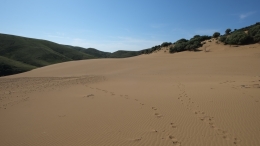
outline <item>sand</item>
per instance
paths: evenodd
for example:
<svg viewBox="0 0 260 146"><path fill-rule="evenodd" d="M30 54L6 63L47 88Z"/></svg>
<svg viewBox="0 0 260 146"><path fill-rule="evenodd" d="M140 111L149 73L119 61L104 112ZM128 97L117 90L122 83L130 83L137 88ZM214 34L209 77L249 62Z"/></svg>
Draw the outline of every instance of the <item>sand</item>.
<svg viewBox="0 0 260 146"><path fill-rule="evenodd" d="M213 41L205 43L200 52L183 52L172 54L164 52L167 48L152 54L123 59L99 59L67 62L36 69L25 73L0 78L0 145L23 146L33 145L42 146L104 146L108 145L131 146L210 146L260 146L260 44L240 46L224 46Z"/></svg>

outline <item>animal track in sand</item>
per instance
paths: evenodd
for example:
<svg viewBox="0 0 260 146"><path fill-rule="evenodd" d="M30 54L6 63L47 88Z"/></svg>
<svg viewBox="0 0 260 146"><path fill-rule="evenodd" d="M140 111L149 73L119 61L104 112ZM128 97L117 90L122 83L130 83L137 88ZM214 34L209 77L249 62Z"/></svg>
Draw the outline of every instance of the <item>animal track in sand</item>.
<svg viewBox="0 0 260 146"><path fill-rule="evenodd" d="M157 108L156 107L152 107L153 110L157 110Z"/></svg>
<svg viewBox="0 0 260 146"><path fill-rule="evenodd" d="M92 94L88 95L86 96L88 97L95 96Z"/></svg>
<svg viewBox="0 0 260 146"><path fill-rule="evenodd" d="M132 140L137 142L142 140L142 136L141 138L136 138Z"/></svg>
<svg viewBox="0 0 260 146"><path fill-rule="evenodd" d="M178 139L171 135L168 136L168 137L172 142L174 146L181 146L181 144L178 140Z"/></svg>
<svg viewBox="0 0 260 146"><path fill-rule="evenodd" d="M180 84L179 86L178 86L181 93L178 98L181 102L184 105L196 115L200 120L201 121L205 123L211 127L216 133L224 139L227 140L231 140L231 135L225 130L223 130L217 127L214 123L214 117L208 115L203 111L196 110L195 108L188 108L190 105L195 103L189 98L188 98L186 103L185 101L186 101L185 97L186 99L188 96L185 91L185 86ZM235 145L239 145L240 140L238 138L234 138L233 140L233 144ZM228 82L223 82L226 83L231 83L235 81L226 81ZM258 102L258 100L255 100L255 102ZM200 106L196 105L197 108Z"/></svg>
<svg viewBox="0 0 260 146"><path fill-rule="evenodd" d="M94 94L89 94L89 95L82 97L85 98L89 98L93 99L94 98Z"/></svg>
<svg viewBox="0 0 260 146"><path fill-rule="evenodd" d="M241 88L260 88L260 84L251 84L249 85L241 85Z"/></svg>
<svg viewBox="0 0 260 146"><path fill-rule="evenodd" d="M238 145L239 145L240 141L238 138L234 138L233 140L233 144Z"/></svg>
<svg viewBox="0 0 260 146"><path fill-rule="evenodd" d="M61 118L66 117L66 115L59 115L57 116Z"/></svg>
<svg viewBox="0 0 260 146"><path fill-rule="evenodd" d="M161 118L163 116L161 114L157 113L153 114L158 117L156 118Z"/></svg>
<svg viewBox="0 0 260 146"><path fill-rule="evenodd" d="M173 128L177 128L177 127L174 123L170 123L170 126Z"/></svg>

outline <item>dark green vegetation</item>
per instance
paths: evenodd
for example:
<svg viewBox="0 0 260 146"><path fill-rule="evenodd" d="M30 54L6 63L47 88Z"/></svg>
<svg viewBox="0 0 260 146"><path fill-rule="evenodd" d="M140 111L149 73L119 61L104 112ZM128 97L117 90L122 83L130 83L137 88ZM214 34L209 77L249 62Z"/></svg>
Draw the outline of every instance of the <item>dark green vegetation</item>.
<svg viewBox="0 0 260 146"><path fill-rule="evenodd" d="M205 36L195 35L194 37L189 40L183 39L178 40L173 47L170 48L170 53L180 52L185 51L198 51L197 49L202 46L201 42L205 40L207 40L211 38L210 36Z"/></svg>
<svg viewBox="0 0 260 146"><path fill-rule="evenodd" d="M219 32L215 32L213 35L213 38L217 38L221 35L220 34Z"/></svg>
<svg viewBox="0 0 260 146"><path fill-rule="evenodd" d="M15 74L23 72L28 71L35 68L53 64L55 63L59 63L67 61L88 59L103 58L119 58L130 57L140 55L141 51L117 51L113 53L105 52L100 51L93 48L84 49L84 48L65 45L62 45L48 41L44 40L34 39L16 36L12 35L0 34L0 76Z"/></svg>
<svg viewBox="0 0 260 146"><path fill-rule="evenodd" d="M227 30L226 28L225 34L228 35L231 31L231 29L229 27Z"/></svg>
<svg viewBox="0 0 260 146"><path fill-rule="evenodd" d="M23 72L36 68L35 66L30 65L17 61L0 56L0 76L2 76L14 74Z"/></svg>
<svg viewBox="0 0 260 146"><path fill-rule="evenodd" d="M260 41L260 23L255 23L257 24L253 25L243 28L233 31L235 32L230 33L231 29L230 32L227 28L226 32L227 33L219 38L220 41L226 43L224 44L237 45L243 45L248 44L259 43ZM228 30L228 34L227 32Z"/></svg>

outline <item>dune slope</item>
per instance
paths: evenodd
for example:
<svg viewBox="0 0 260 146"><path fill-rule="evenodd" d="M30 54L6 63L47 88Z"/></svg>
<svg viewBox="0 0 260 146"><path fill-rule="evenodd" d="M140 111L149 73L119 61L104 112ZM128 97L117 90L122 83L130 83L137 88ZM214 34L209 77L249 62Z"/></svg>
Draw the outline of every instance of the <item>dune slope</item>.
<svg viewBox="0 0 260 146"><path fill-rule="evenodd" d="M185 52L170 54L164 52L167 48L153 54L123 59L97 59L81 61L74 61L47 66L24 73L0 78L0 140L3 145L37 145L41 146L50 145L129 145L155 146L160 145L169 146L176 145L189 146L207 146L260 145L260 65L260 44L235 47L236 46L224 46L213 41L205 43L200 52Z"/></svg>

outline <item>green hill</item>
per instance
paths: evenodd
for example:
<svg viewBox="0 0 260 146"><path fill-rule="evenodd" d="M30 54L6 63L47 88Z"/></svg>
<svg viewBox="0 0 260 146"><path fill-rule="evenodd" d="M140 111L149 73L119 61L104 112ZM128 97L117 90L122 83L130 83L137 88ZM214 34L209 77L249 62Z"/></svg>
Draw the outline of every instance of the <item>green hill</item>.
<svg viewBox="0 0 260 146"><path fill-rule="evenodd" d="M0 56L0 76L11 75L11 74L15 74L23 72L34 69L37 67L35 66L29 65L21 62L6 58L7 57Z"/></svg>
<svg viewBox="0 0 260 146"><path fill-rule="evenodd" d="M120 50L112 53L111 53L109 57L112 58L125 58L139 55L142 53L139 51L128 51Z"/></svg>
<svg viewBox="0 0 260 146"><path fill-rule="evenodd" d="M99 50L92 48L85 49L85 48L71 46L58 44L50 41L29 38L17 36L4 34L0 34L0 76L10 75L23 72L28 71L35 68L44 66L56 63L59 63L67 61L88 59L103 58L117 58L130 57L138 55L137 51L119 51L112 53L99 51Z"/></svg>
<svg viewBox="0 0 260 146"><path fill-rule="evenodd" d="M99 50L92 48L88 48L86 49L81 47L77 47L67 46L76 50L84 53L87 54L100 58L109 58L110 54L111 54L113 53L100 51Z"/></svg>

